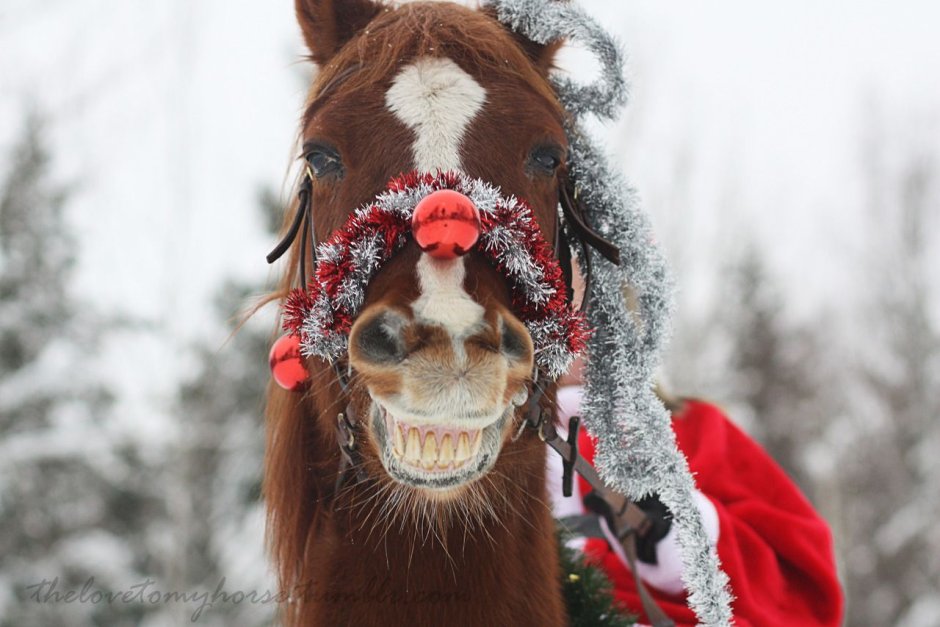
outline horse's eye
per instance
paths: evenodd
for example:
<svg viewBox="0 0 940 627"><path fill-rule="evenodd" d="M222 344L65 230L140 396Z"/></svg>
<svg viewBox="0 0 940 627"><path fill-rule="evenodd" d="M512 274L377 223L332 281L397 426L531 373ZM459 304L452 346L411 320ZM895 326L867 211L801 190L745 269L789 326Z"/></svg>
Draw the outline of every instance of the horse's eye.
<svg viewBox="0 0 940 627"><path fill-rule="evenodd" d="M553 175L556 169L560 166L562 159L562 152L560 147L553 145L544 145L534 148L529 156L528 163L529 169L537 174L548 175Z"/></svg>
<svg viewBox="0 0 940 627"><path fill-rule="evenodd" d="M341 175L343 170L341 159L334 149L323 146L309 146L305 152L305 158L316 178L321 178L333 175Z"/></svg>

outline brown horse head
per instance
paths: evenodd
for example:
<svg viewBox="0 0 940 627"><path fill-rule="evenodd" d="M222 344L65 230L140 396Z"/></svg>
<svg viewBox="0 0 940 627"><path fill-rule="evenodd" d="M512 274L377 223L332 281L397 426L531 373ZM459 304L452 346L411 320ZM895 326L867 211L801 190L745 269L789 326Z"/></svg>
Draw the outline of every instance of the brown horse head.
<svg viewBox="0 0 940 627"><path fill-rule="evenodd" d="M561 110L545 78L552 51L526 45L487 14L448 3L413 3L394 10L366 1L336 3L298 1L298 15L313 57L321 67L303 121L303 145L314 175L312 198L319 240L344 223L352 209L372 199L392 177L414 170L425 172L457 170L500 186L504 193L528 199L546 235L551 238L558 195L556 174L566 152ZM435 260L412 243L380 272L368 289L366 303L350 333L349 360L360 396L359 415L366 417L371 450L391 478L407 486L424 488L435 498L454 496L494 465L508 432L514 408L524 400L533 364L532 343L525 327L512 312L506 283L487 262L473 254L453 260ZM324 427L332 428L332 416L324 415Z"/></svg>
<svg viewBox="0 0 940 627"><path fill-rule="evenodd" d="M554 237L560 172L567 152L563 112L546 77L558 44L540 46L514 35L489 12L441 2L414 2L394 9L368 0L296 0L297 15L312 58L319 68L302 120L302 141L313 179L311 195L317 241L322 241L345 222L352 211L375 198L393 177L410 172L457 171L499 187L504 195L527 199L548 242ZM358 436L364 469L372 487L351 487L348 525L377 524L376 518L417 511L462 514L437 517L437 530L443 538L454 521L473 522L469 513L509 516L514 508L507 495L518 489L538 497L544 494L544 448L536 438L511 439L517 408L525 402L533 368L533 341L513 310L507 280L475 251L454 260L434 260L411 241L373 277L348 339L349 401L360 419ZM295 581L327 515L322 506L345 498L333 493L339 457L334 431L338 412L345 407L335 375L325 362L311 359L311 390L303 397L272 388L268 404L269 434L265 483L275 555L281 566L282 580ZM283 290L298 281L288 273ZM358 514L372 522L353 521Z"/></svg>

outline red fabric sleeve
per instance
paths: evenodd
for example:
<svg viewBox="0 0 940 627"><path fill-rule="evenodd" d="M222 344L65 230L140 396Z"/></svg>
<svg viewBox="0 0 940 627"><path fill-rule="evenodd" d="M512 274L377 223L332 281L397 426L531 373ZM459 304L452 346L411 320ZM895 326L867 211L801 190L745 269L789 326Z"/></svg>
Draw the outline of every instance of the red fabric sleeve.
<svg viewBox="0 0 940 627"><path fill-rule="evenodd" d="M716 506L720 527L717 550L735 597L733 608L736 624L743 627L769 627L781 625L798 625L802 627L837 626L841 624L843 601L835 566L831 536L828 526L794 484L761 447L734 425L715 406L699 401L687 401L682 413L675 416L672 422L679 446L687 457L698 487ZM586 554L604 568L613 583L616 597L633 613L646 620L631 574L604 540L590 539L585 547ZM650 588L658 603L680 625L696 625L694 614L686 605L684 596L671 596ZM578 450L593 461L594 443L582 432ZM582 482L582 493L586 494L591 488Z"/></svg>

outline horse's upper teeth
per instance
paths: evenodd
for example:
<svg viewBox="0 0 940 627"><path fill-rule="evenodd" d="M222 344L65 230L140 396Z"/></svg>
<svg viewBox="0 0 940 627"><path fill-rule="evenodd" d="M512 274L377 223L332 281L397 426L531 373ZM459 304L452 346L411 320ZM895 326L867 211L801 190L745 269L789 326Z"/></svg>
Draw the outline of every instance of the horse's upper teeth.
<svg viewBox="0 0 940 627"><path fill-rule="evenodd" d="M432 470L437 463L438 457L438 451L436 439L433 433L428 433L425 438L422 456L422 465L427 470Z"/></svg>
<svg viewBox="0 0 940 627"><path fill-rule="evenodd" d="M461 433L458 439L458 443L456 453L456 460L463 461L469 458L471 454L471 451L469 445L469 439L466 433Z"/></svg>
<svg viewBox="0 0 940 627"><path fill-rule="evenodd" d="M440 450L438 459L438 463L446 467L449 464L455 460L453 443L450 434L445 434L440 444Z"/></svg>
<svg viewBox="0 0 940 627"><path fill-rule="evenodd" d="M418 461L421 457L419 436L417 428L411 428L409 432L405 457L410 461Z"/></svg>
<svg viewBox="0 0 940 627"><path fill-rule="evenodd" d="M399 460L426 471L458 469L479 453L482 441L482 429L471 430L450 428L443 425L426 425L412 426L396 420L385 411L386 424L391 435L393 455Z"/></svg>
<svg viewBox="0 0 940 627"><path fill-rule="evenodd" d="M406 449L405 440L400 427L396 424L392 429L394 433L394 448L396 455L403 457Z"/></svg>

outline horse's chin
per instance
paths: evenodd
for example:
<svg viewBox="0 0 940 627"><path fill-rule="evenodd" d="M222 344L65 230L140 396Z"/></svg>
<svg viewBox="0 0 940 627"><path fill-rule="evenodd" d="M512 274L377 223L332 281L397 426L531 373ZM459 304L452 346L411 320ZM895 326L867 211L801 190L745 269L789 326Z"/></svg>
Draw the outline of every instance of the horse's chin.
<svg viewBox="0 0 940 627"><path fill-rule="evenodd" d="M411 488L425 491L430 498L437 500L458 496L462 488L480 479L492 468L498 456L515 409L511 404L491 417L456 418L451 416L412 418L400 418L374 400L371 412L371 429L379 451L379 458L386 472L393 480Z"/></svg>

